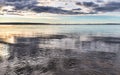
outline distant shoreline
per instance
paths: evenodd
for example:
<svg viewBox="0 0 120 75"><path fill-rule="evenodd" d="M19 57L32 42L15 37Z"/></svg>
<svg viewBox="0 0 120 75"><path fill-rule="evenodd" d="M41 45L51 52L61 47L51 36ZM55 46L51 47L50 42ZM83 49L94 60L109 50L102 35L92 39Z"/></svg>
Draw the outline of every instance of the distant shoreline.
<svg viewBox="0 0 120 75"><path fill-rule="evenodd" d="M26 23L21 22L23 23L19 22L7 22L5 23L0 23L0 25L120 25L120 23L97 23L99 24L95 23L85 24L57 24L45 23L32 23L24 22Z"/></svg>

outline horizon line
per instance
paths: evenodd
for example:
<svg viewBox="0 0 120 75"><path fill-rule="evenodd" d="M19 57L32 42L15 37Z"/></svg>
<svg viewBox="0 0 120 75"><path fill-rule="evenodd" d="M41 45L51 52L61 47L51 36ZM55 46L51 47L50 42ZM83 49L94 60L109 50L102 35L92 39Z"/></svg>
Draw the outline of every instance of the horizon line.
<svg viewBox="0 0 120 75"><path fill-rule="evenodd" d="M23 24L28 25L33 25L31 24L40 25L120 25L120 23L85 23L87 24L83 23L42 23L28 22L0 22L0 25L12 25L10 24L15 25L25 25Z"/></svg>

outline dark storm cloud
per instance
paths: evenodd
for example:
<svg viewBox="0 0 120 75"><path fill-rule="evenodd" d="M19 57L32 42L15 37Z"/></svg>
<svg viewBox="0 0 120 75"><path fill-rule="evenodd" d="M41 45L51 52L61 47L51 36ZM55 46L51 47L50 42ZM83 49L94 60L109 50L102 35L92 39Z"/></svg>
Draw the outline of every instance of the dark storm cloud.
<svg viewBox="0 0 120 75"><path fill-rule="evenodd" d="M94 10L98 11L99 13L99 11L104 12L108 12L119 11L120 13L120 2L110 2L106 4L105 5L100 7L96 7Z"/></svg>

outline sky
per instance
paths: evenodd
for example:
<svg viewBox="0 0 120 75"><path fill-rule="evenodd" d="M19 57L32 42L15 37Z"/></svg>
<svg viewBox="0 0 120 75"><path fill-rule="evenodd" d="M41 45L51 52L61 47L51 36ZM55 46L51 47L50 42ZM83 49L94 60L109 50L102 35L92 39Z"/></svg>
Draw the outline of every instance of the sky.
<svg viewBox="0 0 120 75"><path fill-rule="evenodd" d="M1 13L0 18L0 22L26 22L49 23L71 23L81 24L94 23L120 23L119 21L120 17L120 0L0 0L0 9ZM9 17L8 15L9 13Z"/></svg>

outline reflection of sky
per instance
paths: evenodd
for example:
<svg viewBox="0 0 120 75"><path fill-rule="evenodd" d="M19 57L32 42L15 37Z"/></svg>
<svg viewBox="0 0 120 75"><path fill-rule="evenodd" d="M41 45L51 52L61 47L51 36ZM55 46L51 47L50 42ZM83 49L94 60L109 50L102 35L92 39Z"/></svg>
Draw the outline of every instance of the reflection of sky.
<svg viewBox="0 0 120 75"><path fill-rule="evenodd" d="M8 32L11 33L9 32L14 33L21 32L21 33L25 32L23 33L29 33L31 34L33 32L37 32L45 34L49 34L64 33L77 33L88 34L92 34L90 33L95 34L120 34L120 25L57 25L59 26L55 25L36 25L38 26L32 25L27 26L29 25L24 26L26 25L19 26L21 25L16 25L18 26L15 26L7 28L0 28L0 33Z"/></svg>
<svg viewBox="0 0 120 75"><path fill-rule="evenodd" d="M82 16L84 15L80 16L46 16L42 17L44 16L36 17L30 17L16 16L3 16L5 17L1 16L0 17L0 22L27 22L42 23L61 23L59 24L63 23L64 25L65 23L69 24L67 23L71 24L71 23L75 24L79 24L83 23L81 24L94 23L120 23L119 19L120 21L120 16L118 15L119 16L115 15L116 16L112 15L107 16L105 15L93 15L95 16L91 15L93 16L89 15Z"/></svg>

